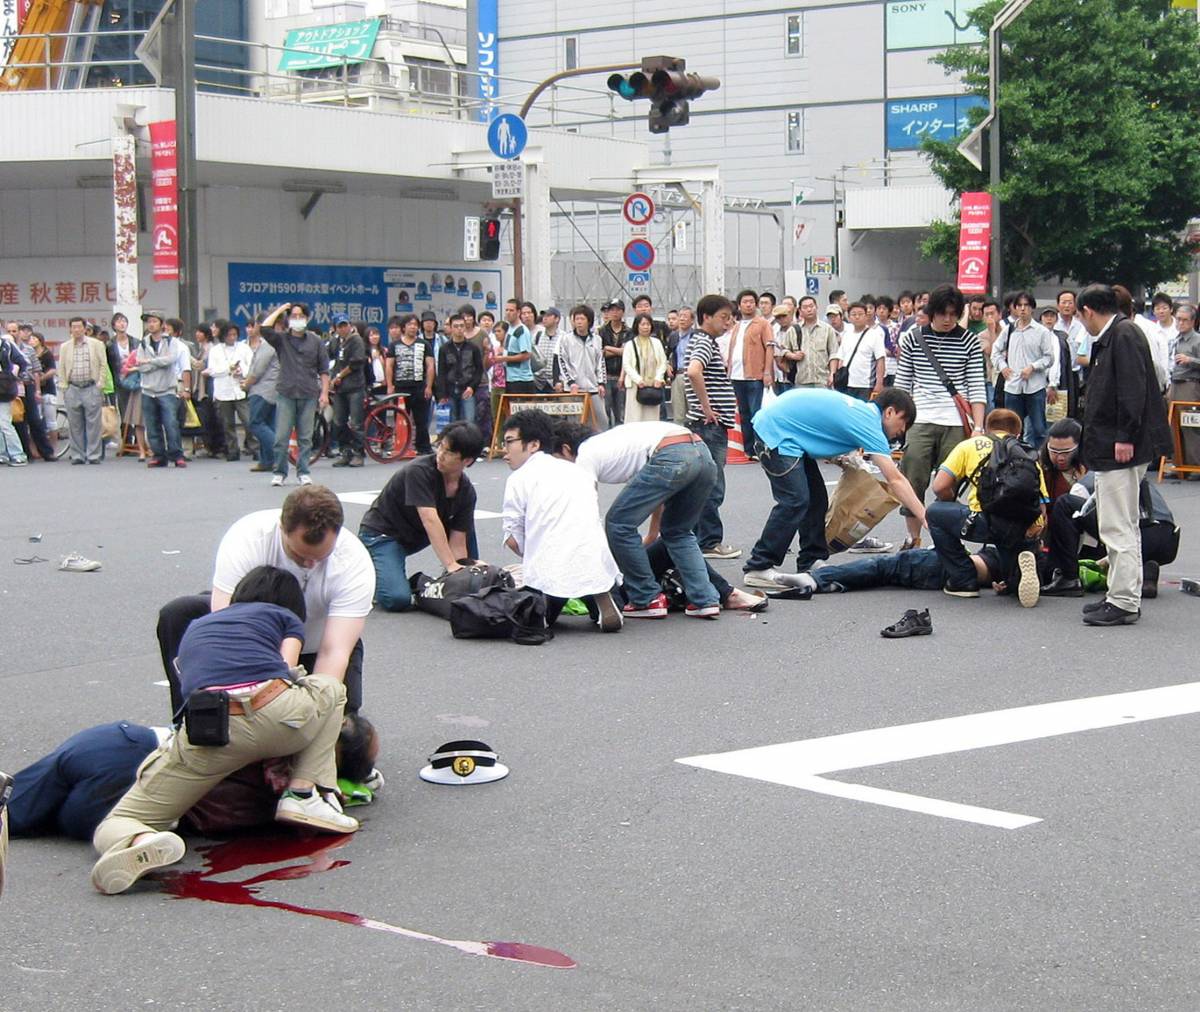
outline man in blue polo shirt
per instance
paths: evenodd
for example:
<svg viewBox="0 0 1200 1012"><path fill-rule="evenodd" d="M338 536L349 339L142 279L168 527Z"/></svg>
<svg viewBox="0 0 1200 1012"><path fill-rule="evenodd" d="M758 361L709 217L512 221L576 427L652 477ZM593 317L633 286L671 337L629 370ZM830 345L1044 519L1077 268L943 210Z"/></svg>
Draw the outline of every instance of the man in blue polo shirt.
<svg viewBox="0 0 1200 1012"><path fill-rule="evenodd" d="M792 389L755 414L753 421L759 459L771 485L775 504L744 568L744 582L749 586L780 590L793 586L796 579L777 572L794 538L799 537L797 572L806 573L816 561L829 557L824 528L829 497L817 461L862 449L882 473L891 493L923 521L924 507L891 458L889 441L901 437L916 418L916 407L909 393L888 387L872 402L863 402L831 390Z"/></svg>

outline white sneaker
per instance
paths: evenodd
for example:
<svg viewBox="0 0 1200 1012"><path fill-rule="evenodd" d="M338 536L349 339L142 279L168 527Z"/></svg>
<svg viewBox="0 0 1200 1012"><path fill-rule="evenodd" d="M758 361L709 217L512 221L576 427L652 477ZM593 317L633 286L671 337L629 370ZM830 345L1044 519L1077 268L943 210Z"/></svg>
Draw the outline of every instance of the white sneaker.
<svg viewBox="0 0 1200 1012"><path fill-rule="evenodd" d="M285 476L276 473L271 480L271 486L276 487L284 486L286 480Z"/></svg>
<svg viewBox="0 0 1200 1012"><path fill-rule="evenodd" d="M720 543L701 550L704 558L713 559L722 559L727 560L739 558L742 554L742 550L727 544Z"/></svg>
<svg viewBox="0 0 1200 1012"><path fill-rule="evenodd" d="M778 590L784 590L808 585L812 578L805 574L790 574L782 573L774 569L757 571L748 571L744 574L742 582L747 586Z"/></svg>
<svg viewBox="0 0 1200 1012"><path fill-rule="evenodd" d="M883 553L890 552L893 547L893 543L884 541L874 537L868 536L851 546L847 551L856 554L864 554Z"/></svg>
<svg viewBox="0 0 1200 1012"><path fill-rule="evenodd" d="M385 779L381 771L377 768L372 768L368 777L363 781L363 785L373 792L379 791L385 784Z"/></svg>
<svg viewBox="0 0 1200 1012"><path fill-rule="evenodd" d="M125 891L138 879L150 871L176 863L181 860L185 852L185 842L173 832L158 832L148 837L140 843L124 848L110 850L100 857L94 866L91 875L92 884L100 892L107 895L117 894Z"/></svg>
<svg viewBox="0 0 1200 1012"><path fill-rule="evenodd" d="M357 820L344 814L336 796L332 793L322 796L319 790L314 790L309 797L301 797L287 790L278 802L275 817L276 821L296 824L336 833L353 833L360 827Z"/></svg>
<svg viewBox="0 0 1200 1012"><path fill-rule="evenodd" d="M88 559L76 553L72 553L62 558L58 567L60 571L75 572L92 572L100 570L103 566L100 562Z"/></svg>
<svg viewBox="0 0 1200 1012"><path fill-rule="evenodd" d="M303 486L310 485L312 484L312 479L308 474L304 474L299 476L299 484Z"/></svg>
<svg viewBox="0 0 1200 1012"><path fill-rule="evenodd" d="M1017 594L1020 605L1025 608L1031 608L1037 605L1040 598L1040 584L1034 552L1024 551L1018 554L1017 562L1019 574Z"/></svg>

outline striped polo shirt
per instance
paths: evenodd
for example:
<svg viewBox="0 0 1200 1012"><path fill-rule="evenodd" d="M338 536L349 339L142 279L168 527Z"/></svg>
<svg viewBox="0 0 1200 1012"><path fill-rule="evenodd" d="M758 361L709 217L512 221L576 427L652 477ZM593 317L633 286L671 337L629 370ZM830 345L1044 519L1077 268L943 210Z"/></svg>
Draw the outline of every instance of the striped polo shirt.
<svg viewBox="0 0 1200 1012"><path fill-rule="evenodd" d="M710 405L725 428L733 428L736 420L736 402L729 376L716 339L702 330L695 330L691 336L687 350L687 362L699 361L702 365L705 386ZM704 414L689 378L686 385L687 421L703 421Z"/></svg>

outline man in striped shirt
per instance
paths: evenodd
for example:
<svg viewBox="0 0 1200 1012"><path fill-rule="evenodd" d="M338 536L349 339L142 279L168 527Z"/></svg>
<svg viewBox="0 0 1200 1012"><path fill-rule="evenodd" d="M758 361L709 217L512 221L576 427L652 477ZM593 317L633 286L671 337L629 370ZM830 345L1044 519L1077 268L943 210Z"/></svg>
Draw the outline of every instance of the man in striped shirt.
<svg viewBox="0 0 1200 1012"><path fill-rule="evenodd" d="M733 324L733 304L722 295L706 295L698 302L696 312L698 328L690 338L687 351L687 426L707 444L717 468L717 479L702 510L696 533L705 558L731 559L740 557L742 551L724 543L720 510L725 494L724 468L728 449L728 431L734 426L737 408L734 391L717 341Z"/></svg>
<svg viewBox="0 0 1200 1012"><path fill-rule="evenodd" d="M919 499L923 499L932 472L964 437L964 427L953 398L911 330L902 339L894 387L912 393L920 420L909 429L901 469ZM983 356L978 339L958 324L965 307L963 294L954 285L944 284L931 291L926 308L930 323L921 329L921 335L956 390L970 402L975 434L982 432L986 400L986 387ZM906 507L902 509L908 532L903 548L919 547L921 524Z"/></svg>

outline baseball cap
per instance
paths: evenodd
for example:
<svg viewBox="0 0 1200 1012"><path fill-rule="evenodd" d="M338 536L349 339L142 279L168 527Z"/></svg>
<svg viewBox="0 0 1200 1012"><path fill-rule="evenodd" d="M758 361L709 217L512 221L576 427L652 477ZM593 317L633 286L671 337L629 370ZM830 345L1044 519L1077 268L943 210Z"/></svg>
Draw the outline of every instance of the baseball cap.
<svg viewBox="0 0 1200 1012"><path fill-rule="evenodd" d="M788 305L778 305L773 311L773 316L782 316L791 315L793 311L792 307Z"/></svg>
<svg viewBox="0 0 1200 1012"><path fill-rule="evenodd" d="M559 319L561 319L562 314L558 308L551 306L542 311L542 316L552 315Z"/></svg>
<svg viewBox="0 0 1200 1012"><path fill-rule="evenodd" d="M157 319L161 322L165 321L166 317L164 311L154 309L144 311L141 317L142 322L145 322L148 318L153 317Z"/></svg>
<svg viewBox="0 0 1200 1012"><path fill-rule="evenodd" d="M344 313L336 313L331 316L331 321L332 325L347 324L350 322L348 315Z"/></svg>
<svg viewBox="0 0 1200 1012"><path fill-rule="evenodd" d="M429 310L423 311L420 318L422 322L430 321L437 322L438 319L437 314Z"/></svg>
<svg viewBox="0 0 1200 1012"><path fill-rule="evenodd" d="M843 312L840 306L836 304L830 304L825 311L826 316L834 314L842 316Z"/></svg>

